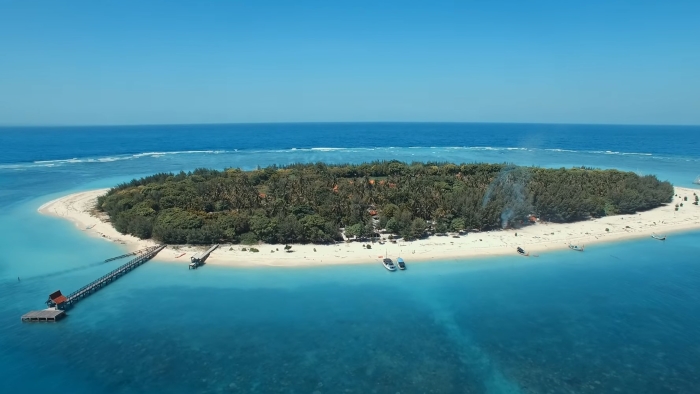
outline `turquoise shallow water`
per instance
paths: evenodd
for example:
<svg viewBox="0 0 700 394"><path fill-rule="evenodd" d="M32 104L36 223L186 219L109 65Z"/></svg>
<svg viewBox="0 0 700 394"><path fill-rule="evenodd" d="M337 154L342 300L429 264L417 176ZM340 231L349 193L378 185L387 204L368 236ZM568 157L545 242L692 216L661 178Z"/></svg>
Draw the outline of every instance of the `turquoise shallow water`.
<svg viewBox="0 0 700 394"><path fill-rule="evenodd" d="M426 148L380 148L333 150L268 150L222 153L151 154L115 161L79 158L63 163L16 162L0 169L0 251L0 380L4 392L136 393L149 392L202 393L608 393L695 393L700 383L700 315L696 314L700 303L700 232L672 235L665 243L647 239L590 247L583 253L561 251L527 259L518 256L450 262L409 263L408 271L392 273L373 265L286 269L282 268L232 269L209 266L189 272L184 264L148 263L81 302L59 324L21 324L19 315L41 307L48 294L57 289L72 291L114 268L119 263L99 264L105 258L122 253L121 246L88 237L69 223L35 213L40 204L68 192L109 186L140 174L205 166L218 167L317 160L343 162L385 157L469 161L514 161L522 164L615 166L645 173L656 173L687 186L699 160L689 152L675 156L647 144L650 155L548 151L546 134L537 150L429 148L436 141L422 135Z"/></svg>
<svg viewBox="0 0 700 394"><path fill-rule="evenodd" d="M16 207L12 220L23 225L9 241L20 245L29 228L37 237L52 234L35 247L11 256L13 262L3 261L4 272L23 269L22 283L7 277L0 285L3 381L10 387L37 390L70 388L70 392L236 392L289 393L334 392L381 393L465 392L482 393L604 392L659 393L690 392L697 386L700 351L694 343L700 336L700 269L695 258L700 252L698 232L672 236L664 243L647 239L592 247L584 253L558 252L527 259L518 256L458 262L411 263L407 272L390 273L373 265L288 269L280 268L230 269L211 266L192 272L183 265L150 262L78 304L61 324L21 324L18 316L37 307L55 288L74 289L113 268L112 264L89 266L121 251L118 246L85 236L68 222L29 214L39 201Z"/></svg>

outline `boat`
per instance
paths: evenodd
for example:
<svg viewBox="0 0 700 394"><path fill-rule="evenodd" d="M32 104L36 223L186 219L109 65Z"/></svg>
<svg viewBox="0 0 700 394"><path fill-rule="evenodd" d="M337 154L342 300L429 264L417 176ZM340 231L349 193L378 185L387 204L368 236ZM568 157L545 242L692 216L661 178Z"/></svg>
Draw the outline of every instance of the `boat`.
<svg viewBox="0 0 700 394"><path fill-rule="evenodd" d="M568 247L573 250L576 251L584 251L584 249L585 245L580 246L576 245L569 244Z"/></svg>
<svg viewBox="0 0 700 394"><path fill-rule="evenodd" d="M387 270L391 271L395 271L396 269L396 267L393 262L390 258L384 258L382 261L382 263Z"/></svg>
<svg viewBox="0 0 700 394"><path fill-rule="evenodd" d="M651 235L652 238L658 240L664 241L666 240L666 236L664 235L658 235L654 233L654 234Z"/></svg>
<svg viewBox="0 0 700 394"><path fill-rule="evenodd" d="M521 255L525 256L529 256L529 253L528 253L523 249L521 247L517 247L517 252Z"/></svg>
<svg viewBox="0 0 700 394"><path fill-rule="evenodd" d="M397 259L397 263L400 270L405 270L406 268L406 266L404 260L400 257L398 258Z"/></svg>
<svg viewBox="0 0 700 394"><path fill-rule="evenodd" d="M185 255L187 253L182 253L176 256L175 257L175 258L179 258Z"/></svg>
<svg viewBox="0 0 700 394"><path fill-rule="evenodd" d="M95 227L96 224L93 224L86 227L87 230L94 228L92 227Z"/></svg>

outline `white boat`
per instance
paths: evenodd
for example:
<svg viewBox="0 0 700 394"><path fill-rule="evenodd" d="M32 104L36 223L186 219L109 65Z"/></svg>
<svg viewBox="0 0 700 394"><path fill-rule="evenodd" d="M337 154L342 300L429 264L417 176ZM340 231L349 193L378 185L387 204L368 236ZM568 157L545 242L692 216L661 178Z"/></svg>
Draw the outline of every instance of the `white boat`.
<svg viewBox="0 0 700 394"><path fill-rule="evenodd" d="M584 251L584 247L583 245L581 246L569 244L568 247L573 250L576 251Z"/></svg>
<svg viewBox="0 0 700 394"><path fill-rule="evenodd" d="M658 240L662 240L662 241L666 240L666 236L664 235L658 235L654 233L651 237L654 239Z"/></svg>
<svg viewBox="0 0 700 394"><path fill-rule="evenodd" d="M393 262L390 258L384 258L382 262L383 266L388 270L391 271L395 271L396 269L396 267Z"/></svg>
<svg viewBox="0 0 700 394"><path fill-rule="evenodd" d="M397 263L400 270L405 270L406 268L406 266L404 260L400 257L398 258L397 259Z"/></svg>

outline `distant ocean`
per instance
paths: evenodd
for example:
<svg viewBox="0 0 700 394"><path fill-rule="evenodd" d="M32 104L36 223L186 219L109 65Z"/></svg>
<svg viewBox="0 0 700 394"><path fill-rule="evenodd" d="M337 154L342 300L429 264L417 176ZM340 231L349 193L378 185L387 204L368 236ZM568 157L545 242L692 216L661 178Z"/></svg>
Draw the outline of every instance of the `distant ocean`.
<svg viewBox="0 0 700 394"><path fill-rule="evenodd" d="M250 169L260 166L319 161L341 163L375 160L481 162L504 162L551 167L587 166L635 171L688 187L700 173L700 127L484 124L349 123L345 124L299 124L29 128L0 128L0 381L3 392L138 393L147 392L212 393L691 393L700 388L700 314L700 232L673 235L665 242L642 240L590 247L583 253L555 252L531 260L517 256L419 264L409 261L407 272L390 273L372 265L289 269L281 268L239 269L212 267L190 272L185 265L150 262L78 304L59 324L21 324L19 316L39 307L53 290L72 291L116 267L118 262L99 264L103 259L123 253L120 246L85 236L70 223L36 214L41 203L71 192L113 185L156 172L235 167Z"/></svg>

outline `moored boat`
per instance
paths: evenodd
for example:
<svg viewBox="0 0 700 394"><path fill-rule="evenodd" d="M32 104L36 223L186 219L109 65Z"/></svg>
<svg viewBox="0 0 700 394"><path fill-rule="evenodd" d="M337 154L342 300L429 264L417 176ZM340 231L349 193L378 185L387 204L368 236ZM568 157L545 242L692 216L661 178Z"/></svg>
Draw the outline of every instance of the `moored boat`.
<svg viewBox="0 0 700 394"><path fill-rule="evenodd" d="M584 247L585 245L580 246L571 244L569 244L568 247L573 250L576 251L584 251Z"/></svg>
<svg viewBox="0 0 700 394"><path fill-rule="evenodd" d="M662 240L662 241L666 240L666 236L664 235L658 235L654 233L651 237L654 239L658 240Z"/></svg>
<svg viewBox="0 0 700 394"><path fill-rule="evenodd" d="M405 270L406 268L406 266L404 260L400 257L398 258L397 259L397 263L400 270Z"/></svg>
<svg viewBox="0 0 700 394"><path fill-rule="evenodd" d="M384 258L382 261L382 263L387 270L391 271L395 271L396 269L396 267L393 262L390 258Z"/></svg>
<svg viewBox="0 0 700 394"><path fill-rule="evenodd" d="M524 250L523 248L519 247L517 247L517 252L521 255L525 256L529 256L529 253Z"/></svg>

